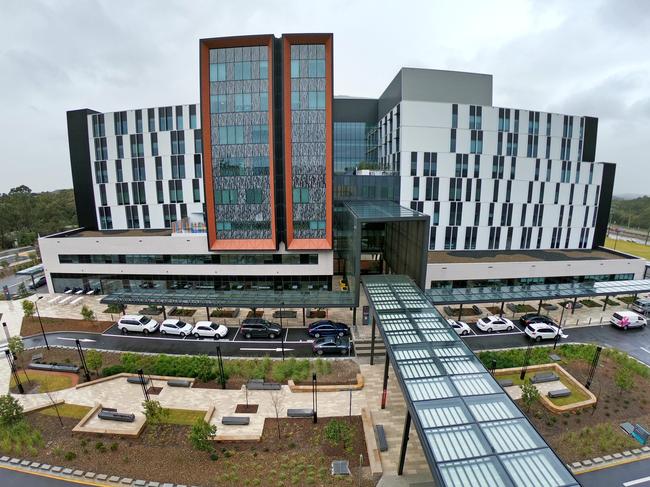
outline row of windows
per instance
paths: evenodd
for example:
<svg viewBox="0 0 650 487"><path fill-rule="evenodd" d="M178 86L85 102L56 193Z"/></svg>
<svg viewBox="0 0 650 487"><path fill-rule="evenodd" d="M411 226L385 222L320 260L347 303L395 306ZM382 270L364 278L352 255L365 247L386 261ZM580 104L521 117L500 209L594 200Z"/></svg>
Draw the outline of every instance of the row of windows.
<svg viewBox="0 0 650 487"><path fill-rule="evenodd" d="M217 231L258 231L256 232L267 230L270 228L270 221L217 221L216 227Z"/></svg>
<svg viewBox="0 0 650 487"><path fill-rule="evenodd" d="M261 144L268 143L269 136L268 129L268 124L261 124L257 125L246 125L218 126L218 143L222 145L242 144L246 143ZM250 126L250 130L246 129Z"/></svg>
<svg viewBox="0 0 650 487"><path fill-rule="evenodd" d="M595 275L572 276L543 277L500 279L468 280L442 281L430 281L430 287L435 289L440 288L447 288L451 289L460 288L473 288L501 286L521 286L537 284L556 284L605 281L630 280L635 278L632 272L627 274Z"/></svg>
<svg viewBox="0 0 650 487"><path fill-rule="evenodd" d="M324 78L326 74L325 65L325 59L309 59L307 60L291 59L291 78Z"/></svg>
<svg viewBox="0 0 650 487"><path fill-rule="evenodd" d="M215 191L215 204L228 205L240 203L239 198L239 190L235 189L219 189ZM250 189L246 189L244 193L245 195L245 204L261 204L263 201L263 193L261 189L255 188Z"/></svg>
<svg viewBox="0 0 650 487"><path fill-rule="evenodd" d="M185 132L181 130L179 131L171 131L170 136L171 154L185 154ZM132 134L130 137L130 157L144 157L143 134ZM95 160L105 160L110 159L108 151L106 138L101 137L94 139L95 155ZM202 154L202 145L201 130L197 128L194 132L194 153L198 154ZM151 133L150 138L151 156L159 156L158 133ZM125 157L123 138L122 136L116 136L116 159L124 159Z"/></svg>
<svg viewBox="0 0 650 487"><path fill-rule="evenodd" d="M287 265L310 264L318 264L318 254L295 254L202 254L198 255L188 254L67 254L59 254L59 263L64 264L141 264L152 265L159 264L197 265L210 264L233 265L260 265L283 264Z"/></svg>
<svg viewBox="0 0 650 487"><path fill-rule="evenodd" d="M291 110L307 110L326 109L326 99L324 91L291 91Z"/></svg>
<svg viewBox="0 0 650 487"><path fill-rule="evenodd" d="M254 111L254 106L259 111L268 111L268 92L261 92L259 93L242 93L231 95L210 95L210 107L211 113L244 112L249 112Z"/></svg>
<svg viewBox="0 0 650 487"><path fill-rule="evenodd" d="M269 159L267 156L255 156L250 158L236 157L227 157L219 159L217 167L218 175L221 176L234 176L257 175L268 175L270 166Z"/></svg>
<svg viewBox="0 0 650 487"><path fill-rule="evenodd" d="M182 106L158 108L159 131L178 130L184 130L185 126ZM126 135L134 132L138 134L144 133L143 118L143 110L139 109L135 111L135 127L129 131L127 112L125 111L113 113L114 127L115 135ZM105 125L105 114L94 114L92 117L92 125L93 137L97 138L106 136ZM198 129L197 110L196 105L189 105L189 129ZM156 132L156 115L154 107L147 109L148 132Z"/></svg>
<svg viewBox="0 0 650 487"><path fill-rule="evenodd" d="M268 61L263 60L259 61L242 61L226 63L216 63L210 64L210 82L247 80L256 79L267 79L269 70Z"/></svg>

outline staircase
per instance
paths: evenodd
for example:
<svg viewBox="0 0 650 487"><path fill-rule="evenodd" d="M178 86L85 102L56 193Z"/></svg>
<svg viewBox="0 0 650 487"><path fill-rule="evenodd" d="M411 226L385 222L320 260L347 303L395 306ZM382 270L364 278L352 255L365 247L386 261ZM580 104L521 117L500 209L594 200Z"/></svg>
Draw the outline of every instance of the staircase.
<svg viewBox="0 0 650 487"><path fill-rule="evenodd" d="M357 339L354 343L357 358L361 359L364 363L369 361L371 354L371 339ZM383 363L384 361L386 350L383 341L378 335L375 340L374 357L375 363Z"/></svg>

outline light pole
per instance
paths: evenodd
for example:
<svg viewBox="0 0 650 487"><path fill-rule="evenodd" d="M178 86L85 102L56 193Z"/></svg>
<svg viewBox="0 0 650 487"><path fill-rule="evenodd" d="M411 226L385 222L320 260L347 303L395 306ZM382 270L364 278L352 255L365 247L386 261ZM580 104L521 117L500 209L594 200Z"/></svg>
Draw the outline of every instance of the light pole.
<svg viewBox="0 0 650 487"><path fill-rule="evenodd" d="M554 340L554 344L553 349L555 350L557 346L557 343L562 332L562 325L563 317L566 307L565 305L560 305L562 306L562 310L557 332Z"/></svg>
<svg viewBox="0 0 650 487"><path fill-rule="evenodd" d="M282 358L283 362L285 360L284 339L283 318L283 307L285 303L281 301L280 306L280 324L281 328L280 332L281 342Z"/></svg>
<svg viewBox="0 0 650 487"><path fill-rule="evenodd" d="M6 358L10 366L11 373L14 379L17 388L20 394L24 394L24 389L16 370L16 366L12 356L12 354L9 350L5 350Z"/></svg>
<svg viewBox="0 0 650 487"><path fill-rule="evenodd" d="M87 382L91 381L90 377L84 354L82 349L81 344L79 339L76 339L75 342L80 359L82 367L83 368L85 377Z"/></svg>
<svg viewBox="0 0 650 487"><path fill-rule="evenodd" d="M50 350L49 344L47 340L46 334L45 334L43 325L38 306L37 302L43 298L43 296L39 296L36 301L34 301L35 306L42 334L47 350Z"/></svg>

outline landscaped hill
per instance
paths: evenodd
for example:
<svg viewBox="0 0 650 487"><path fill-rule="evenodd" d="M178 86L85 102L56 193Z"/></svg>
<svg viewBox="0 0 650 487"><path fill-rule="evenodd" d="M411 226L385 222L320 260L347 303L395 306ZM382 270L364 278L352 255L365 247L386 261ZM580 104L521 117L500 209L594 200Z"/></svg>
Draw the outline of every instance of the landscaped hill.
<svg viewBox="0 0 650 487"><path fill-rule="evenodd" d="M610 224L636 228L646 229L650 228L650 196L644 196L633 199L621 199L617 198L613 199L610 215Z"/></svg>

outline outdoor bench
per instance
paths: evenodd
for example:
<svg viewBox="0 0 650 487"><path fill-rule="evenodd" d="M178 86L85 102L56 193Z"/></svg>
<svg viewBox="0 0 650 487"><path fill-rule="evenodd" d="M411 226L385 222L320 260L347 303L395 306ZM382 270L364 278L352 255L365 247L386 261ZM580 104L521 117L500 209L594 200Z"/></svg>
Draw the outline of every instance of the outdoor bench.
<svg viewBox="0 0 650 487"><path fill-rule="evenodd" d="M32 356L31 360L36 363L41 361L43 358L43 354L41 353L37 353Z"/></svg>
<svg viewBox="0 0 650 487"><path fill-rule="evenodd" d="M131 413L120 413L116 411L111 408L107 408L101 410L98 415L99 418L103 420L107 420L125 422L135 422L135 415Z"/></svg>
<svg viewBox="0 0 650 487"><path fill-rule="evenodd" d="M558 376L553 372L545 372L541 373L538 373L532 376L532 383L537 383L550 382L559 380L559 376Z"/></svg>
<svg viewBox="0 0 650 487"><path fill-rule="evenodd" d="M222 424L225 425L249 425L250 421L250 417L246 416L226 416L222 417Z"/></svg>
<svg viewBox="0 0 650 487"><path fill-rule="evenodd" d="M65 364L55 364L37 363L33 362L29 364L28 368L36 370L52 371L67 372L71 372L75 373L79 371L79 367L75 365Z"/></svg>
<svg viewBox="0 0 650 487"><path fill-rule="evenodd" d="M175 314L173 313L178 309L176 308L178 307L175 306L171 307L167 313L167 314L171 315Z"/></svg>
<svg viewBox="0 0 650 487"><path fill-rule="evenodd" d="M179 379L172 379L167 381L167 385L171 387L183 387L188 388L191 386L191 382L189 380Z"/></svg>
<svg viewBox="0 0 650 487"><path fill-rule="evenodd" d="M145 384L145 385L149 383L149 378L146 377L142 379L139 377L128 377L127 379L127 383L138 384Z"/></svg>
<svg viewBox="0 0 650 487"><path fill-rule="evenodd" d="M284 310L282 311L275 311L273 314L273 318L296 318L297 313L295 312L297 311L288 310Z"/></svg>
<svg viewBox="0 0 650 487"><path fill-rule="evenodd" d="M548 397L552 399L552 398L556 398L567 397L571 395L571 391L569 389L563 388L562 389L552 390L547 393Z"/></svg>
<svg viewBox="0 0 650 487"><path fill-rule="evenodd" d="M281 390L281 384L277 383L268 382L264 382L263 380L258 379L254 379L249 381L246 385L248 390Z"/></svg>
<svg viewBox="0 0 650 487"><path fill-rule="evenodd" d="M299 417L297 418L306 417L312 417L314 413L312 409L288 409L287 412L287 416L290 417Z"/></svg>
<svg viewBox="0 0 650 487"><path fill-rule="evenodd" d="M503 387L509 387L514 385L513 380L509 379L502 379L497 382Z"/></svg>
<svg viewBox="0 0 650 487"><path fill-rule="evenodd" d="M383 452L388 450L388 446L385 432L384 428L382 424L376 424L375 427L375 432L376 436L377 444L379 451Z"/></svg>
<svg viewBox="0 0 650 487"><path fill-rule="evenodd" d="M473 312L478 315L481 315L482 313L481 309L478 306L474 305L472 307Z"/></svg>

